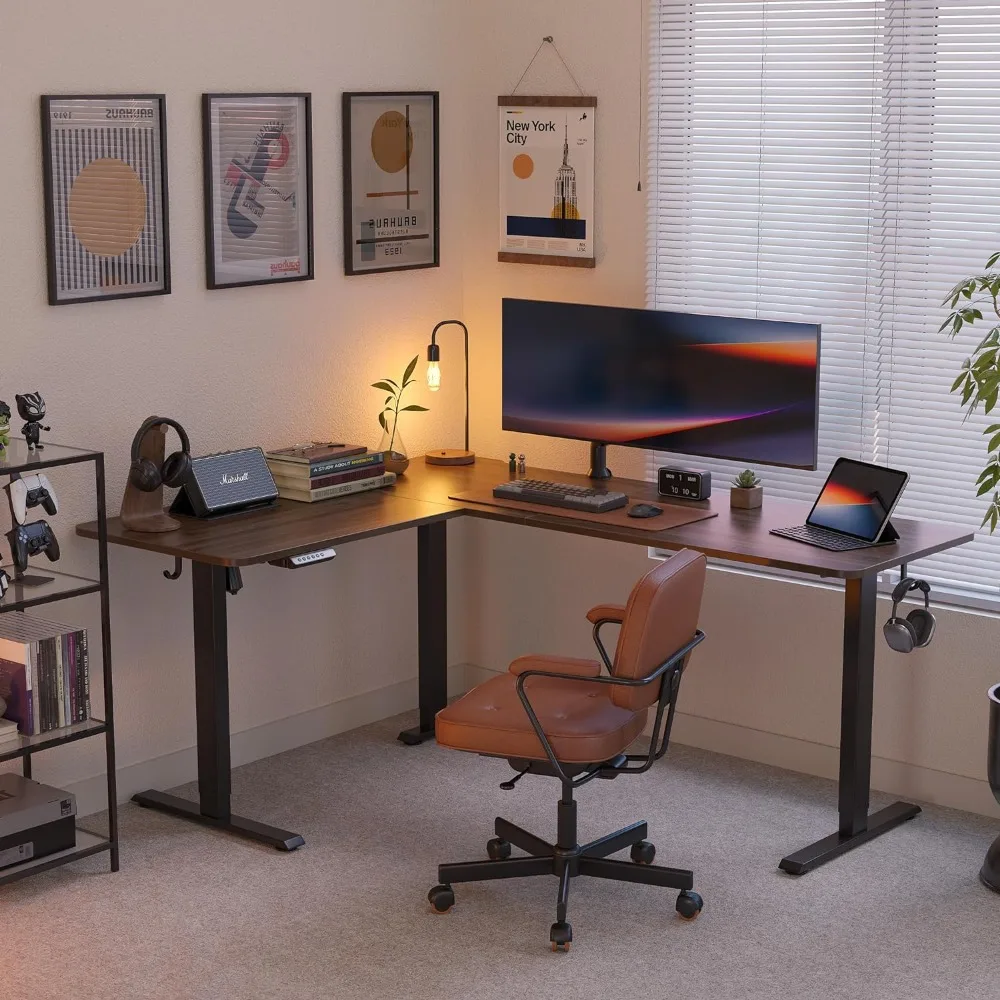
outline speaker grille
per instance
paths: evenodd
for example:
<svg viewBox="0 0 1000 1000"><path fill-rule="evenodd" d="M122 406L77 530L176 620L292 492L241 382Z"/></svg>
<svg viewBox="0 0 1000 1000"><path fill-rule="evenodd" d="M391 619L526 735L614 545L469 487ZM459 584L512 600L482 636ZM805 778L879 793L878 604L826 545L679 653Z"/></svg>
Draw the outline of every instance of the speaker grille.
<svg viewBox="0 0 1000 1000"><path fill-rule="evenodd" d="M213 513L229 508L277 498L278 492L262 450L256 447L201 457L193 459L192 466L195 490L200 494L207 512Z"/></svg>

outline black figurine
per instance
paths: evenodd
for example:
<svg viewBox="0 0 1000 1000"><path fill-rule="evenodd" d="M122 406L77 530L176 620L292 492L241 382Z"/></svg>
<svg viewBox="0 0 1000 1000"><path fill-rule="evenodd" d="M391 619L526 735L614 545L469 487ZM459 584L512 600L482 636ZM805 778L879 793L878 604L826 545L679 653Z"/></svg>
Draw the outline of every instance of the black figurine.
<svg viewBox="0 0 1000 1000"><path fill-rule="evenodd" d="M45 417L46 413L45 401L39 392L15 395L18 413L26 422L22 429L28 448L29 453L45 448L39 443L40 431L50 431L51 427L42 425L40 421Z"/></svg>
<svg viewBox="0 0 1000 1000"><path fill-rule="evenodd" d="M517 463L516 454L512 451L509 456L509 473L512 479L517 476Z"/></svg>

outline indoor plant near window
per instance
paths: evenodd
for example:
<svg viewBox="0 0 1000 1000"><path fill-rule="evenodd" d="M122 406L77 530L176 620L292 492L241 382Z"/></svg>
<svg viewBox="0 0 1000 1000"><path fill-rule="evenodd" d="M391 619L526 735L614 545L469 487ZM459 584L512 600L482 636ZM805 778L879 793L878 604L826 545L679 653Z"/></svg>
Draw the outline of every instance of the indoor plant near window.
<svg viewBox="0 0 1000 1000"><path fill-rule="evenodd" d="M763 490L760 479L751 469L746 469L731 480L730 501L732 508L751 509L762 506Z"/></svg>
<svg viewBox="0 0 1000 1000"><path fill-rule="evenodd" d="M963 279L950 291L943 304L952 310L939 329L954 337L964 328L984 318L984 309L991 313L992 327L965 361L951 387L951 392L961 392L961 404L971 416L981 404L985 414L991 413L997 404L1000 385L1000 273L990 271L1000 260L1000 251L990 256L986 264L986 273ZM977 480L977 496L993 495L980 526L988 526L991 533L996 529L1000 515L1000 423L992 423L982 433L988 438L986 466ZM990 702L988 777L993 794L1000 802L1000 684L987 691ZM982 884L1000 893L1000 836L990 846L979 875Z"/></svg>
<svg viewBox="0 0 1000 1000"><path fill-rule="evenodd" d="M401 405L403 393L409 385L416 381L411 377L420 356L415 356L408 365L399 384L391 379L384 379L373 383L372 387L388 392L378 418L383 434L378 450L382 452L386 469L397 474L402 474L409 465L409 460L398 429L399 414L408 411L419 411L426 412L428 408L417 404Z"/></svg>
<svg viewBox="0 0 1000 1000"><path fill-rule="evenodd" d="M982 405L985 414L990 414L996 405L1000 386L1000 272L990 271L1000 260L1000 251L990 256L986 264L987 273L972 276L961 281L949 292L943 303L952 310L939 329L948 331L952 338L964 328L984 318L983 308L992 313L993 326L965 361L951 387L951 392L961 392L961 402L970 416ZM977 482L979 496L994 493L980 526L988 525L991 533L995 530L1000 519L1000 494L997 490L1000 479L1000 423L993 423L982 433L989 438L987 446L987 463Z"/></svg>

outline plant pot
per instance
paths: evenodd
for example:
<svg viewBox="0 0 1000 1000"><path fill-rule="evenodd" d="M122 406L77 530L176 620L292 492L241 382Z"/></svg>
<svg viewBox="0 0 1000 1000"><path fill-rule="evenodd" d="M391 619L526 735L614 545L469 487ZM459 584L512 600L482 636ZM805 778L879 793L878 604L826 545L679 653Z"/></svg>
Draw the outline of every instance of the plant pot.
<svg viewBox="0 0 1000 1000"><path fill-rule="evenodd" d="M761 507L763 499L763 486L756 486L749 488L744 488L732 487L730 491L730 504L732 508L743 509L753 509Z"/></svg>
<svg viewBox="0 0 1000 1000"><path fill-rule="evenodd" d="M996 799L1000 803L1000 684L993 686L988 692L990 703L988 761L988 777L991 789ZM990 889L1000 893L1000 836L998 836L989 849L979 875L980 881Z"/></svg>

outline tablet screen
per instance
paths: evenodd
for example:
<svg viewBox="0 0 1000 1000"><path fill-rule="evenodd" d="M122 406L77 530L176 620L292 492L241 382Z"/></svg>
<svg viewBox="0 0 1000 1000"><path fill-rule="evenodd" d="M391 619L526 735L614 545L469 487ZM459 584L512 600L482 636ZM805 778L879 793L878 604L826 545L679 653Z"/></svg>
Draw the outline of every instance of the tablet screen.
<svg viewBox="0 0 1000 1000"><path fill-rule="evenodd" d="M876 542L909 478L906 473L884 467L841 458L835 464L807 520L807 524L836 531L869 541Z"/></svg>

